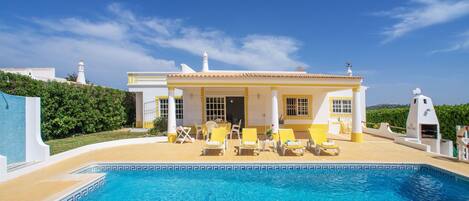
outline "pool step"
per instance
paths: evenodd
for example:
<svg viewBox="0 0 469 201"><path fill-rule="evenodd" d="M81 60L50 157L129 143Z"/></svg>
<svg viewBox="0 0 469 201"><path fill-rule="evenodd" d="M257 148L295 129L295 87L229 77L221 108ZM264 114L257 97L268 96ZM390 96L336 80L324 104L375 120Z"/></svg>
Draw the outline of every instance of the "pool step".
<svg viewBox="0 0 469 201"><path fill-rule="evenodd" d="M9 164L7 167L7 172L12 172L34 164L39 163L35 161L31 162L25 162Z"/></svg>

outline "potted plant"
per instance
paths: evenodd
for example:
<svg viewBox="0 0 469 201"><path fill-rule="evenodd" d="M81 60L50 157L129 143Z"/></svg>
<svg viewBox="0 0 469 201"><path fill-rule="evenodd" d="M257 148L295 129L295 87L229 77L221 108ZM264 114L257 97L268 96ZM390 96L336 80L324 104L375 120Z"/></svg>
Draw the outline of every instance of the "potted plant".
<svg viewBox="0 0 469 201"><path fill-rule="evenodd" d="M283 115L282 113L279 118L279 124L282 125L284 124L284 120Z"/></svg>
<svg viewBox="0 0 469 201"><path fill-rule="evenodd" d="M270 128L265 132L267 133L265 133L268 140L272 140L272 131L273 133L272 128Z"/></svg>

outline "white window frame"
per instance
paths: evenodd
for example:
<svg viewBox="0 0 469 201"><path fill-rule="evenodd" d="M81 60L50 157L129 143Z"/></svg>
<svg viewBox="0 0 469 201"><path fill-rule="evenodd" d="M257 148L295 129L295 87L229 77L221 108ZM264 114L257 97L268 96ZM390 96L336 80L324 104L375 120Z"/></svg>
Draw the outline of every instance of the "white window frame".
<svg viewBox="0 0 469 201"><path fill-rule="evenodd" d="M157 101L159 101L158 106L159 104L159 116L165 118L169 117L168 116L168 99L166 98L161 98Z"/></svg>
<svg viewBox="0 0 469 201"><path fill-rule="evenodd" d="M184 107L183 98L177 98L175 99L176 111L176 119L183 119L184 117L184 111L183 113Z"/></svg>
<svg viewBox="0 0 469 201"><path fill-rule="evenodd" d="M168 116L168 98L160 98L158 99L159 115L160 117L167 118ZM176 119L183 119L184 117L183 113L184 109L183 99L182 97L180 98L175 98L176 112Z"/></svg>
<svg viewBox="0 0 469 201"><path fill-rule="evenodd" d="M311 116L310 112L310 105L308 104L312 104L310 98L306 96L290 96L286 95L284 100L285 102L285 110L286 117L309 117ZM291 102L294 104L289 103L289 99L293 99L295 101ZM294 112L296 114L289 114L290 112ZM304 99L305 100L307 101L305 103Z"/></svg>
<svg viewBox="0 0 469 201"><path fill-rule="evenodd" d="M332 102L332 113L335 114L352 114L352 100L347 98L338 98L334 99L333 97Z"/></svg>
<svg viewBox="0 0 469 201"><path fill-rule="evenodd" d="M226 121L226 97L224 96L206 96L205 99L205 120L208 121L213 121L220 118ZM215 102L211 102L215 100L218 100Z"/></svg>

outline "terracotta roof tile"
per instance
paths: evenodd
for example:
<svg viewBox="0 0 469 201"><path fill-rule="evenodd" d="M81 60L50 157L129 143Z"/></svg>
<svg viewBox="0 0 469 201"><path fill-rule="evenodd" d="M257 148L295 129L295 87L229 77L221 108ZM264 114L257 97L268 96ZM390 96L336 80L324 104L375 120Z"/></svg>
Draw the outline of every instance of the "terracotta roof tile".
<svg viewBox="0 0 469 201"><path fill-rule="evenodd" d="M362 79L362 77L356 76L339 75L325 74L317 74L295 73L267 73L261 72L263 73L249 72L198 72L196 73L176 73L166 75L170 78L226 78L243 78L241 77L250 78L262 77L265 78L335 78L356 79Z"/></svg>

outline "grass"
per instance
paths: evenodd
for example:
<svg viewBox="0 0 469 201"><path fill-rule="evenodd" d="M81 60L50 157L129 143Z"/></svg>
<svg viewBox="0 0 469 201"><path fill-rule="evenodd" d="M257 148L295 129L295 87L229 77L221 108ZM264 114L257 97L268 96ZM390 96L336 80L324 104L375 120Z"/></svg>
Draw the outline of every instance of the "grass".
<svg viewBox="0 0 469 201"><path fill-rule="evenodd" d="M95 133L77 136L61 139L51 140L44 142L50 146L50 150L52 155L73 149L79 147L91 144L108 141L133 138L146 137L150 135L145 132L132 132L120 130L112 131Z"/></svg>

